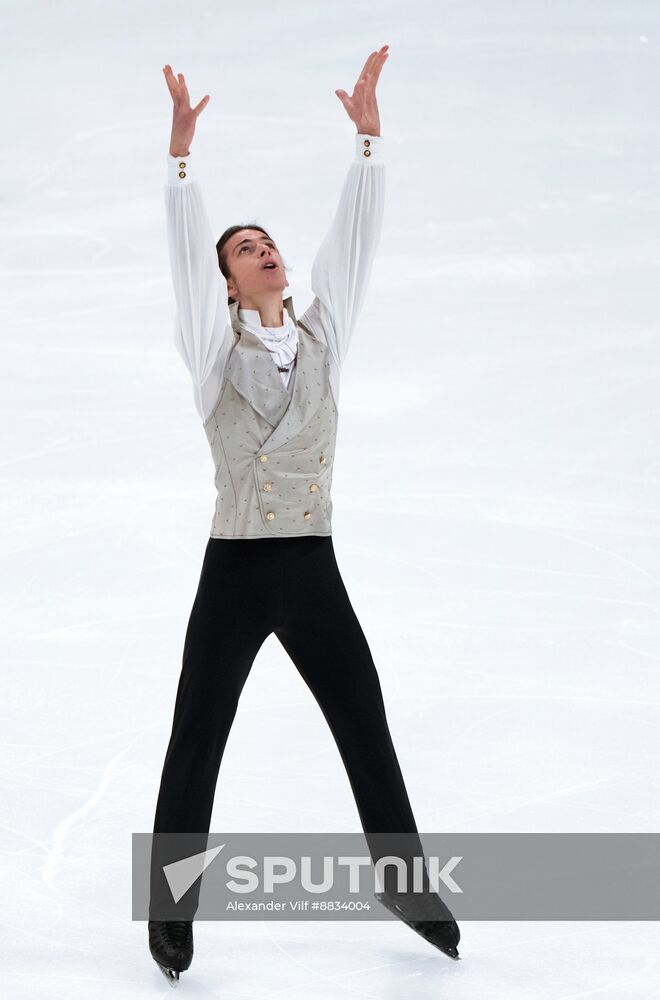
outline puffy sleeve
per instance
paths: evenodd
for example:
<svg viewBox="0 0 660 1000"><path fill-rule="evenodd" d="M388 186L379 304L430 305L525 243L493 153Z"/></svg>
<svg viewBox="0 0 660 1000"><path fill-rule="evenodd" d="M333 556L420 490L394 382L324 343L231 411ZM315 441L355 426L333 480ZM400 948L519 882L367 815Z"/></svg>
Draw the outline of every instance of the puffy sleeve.
<svg viewBox="0 0 660 1000"><path fill-rule="evenodd" d="M194 175L194 164L191 155L174 157L168 153L167 182L164 190L170 265L176 304L174 327L174 345L192 376L197 408L203 418L202 388L212 375L218 377L218 358L223 347L227 347L231 328L227 300L228 296L226 281L219 267L216 248L200 186Z"/></svg>
<svg viewBox="0 0 660 1000"><path fill-rule="evenodd" d="M318 251L312 266L311 282L315 300L301 318L314 332L320 328L324 339L334 355L338 368L343 364L367 291L373 263L381 237L385 192L385 171L382 136L356 134L354 158L345 177L334 219Z"/></svg>

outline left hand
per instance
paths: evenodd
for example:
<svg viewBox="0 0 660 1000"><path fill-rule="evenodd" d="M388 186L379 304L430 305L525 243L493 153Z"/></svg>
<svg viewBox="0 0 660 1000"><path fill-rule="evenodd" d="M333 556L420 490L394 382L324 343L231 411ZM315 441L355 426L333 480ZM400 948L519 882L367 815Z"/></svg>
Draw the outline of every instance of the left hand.
<svg viewBox="0 0 660 1000"><path fill-rule="evenodd" d="M336 90L335 93L342 102L350 118L356 125L358 133L380 136L380 122L375 92L376 85L383 65L388 56L388 45L384 45L379 51L370 54L355 85L353 93L350 97L344 90Z"/></svg>

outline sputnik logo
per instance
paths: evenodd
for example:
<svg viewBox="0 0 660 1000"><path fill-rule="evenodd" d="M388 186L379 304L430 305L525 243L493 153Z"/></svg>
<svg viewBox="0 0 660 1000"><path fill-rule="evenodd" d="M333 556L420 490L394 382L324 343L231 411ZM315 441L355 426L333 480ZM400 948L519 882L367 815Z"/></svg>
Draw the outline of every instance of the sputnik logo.
<svg viewBox="0 0 660 1000"><path fill-rule="evenodd" d="M210 850L188 857L162 867L175 903L179 901L188 890L209 866L225 845L224 844Z"/></svg>

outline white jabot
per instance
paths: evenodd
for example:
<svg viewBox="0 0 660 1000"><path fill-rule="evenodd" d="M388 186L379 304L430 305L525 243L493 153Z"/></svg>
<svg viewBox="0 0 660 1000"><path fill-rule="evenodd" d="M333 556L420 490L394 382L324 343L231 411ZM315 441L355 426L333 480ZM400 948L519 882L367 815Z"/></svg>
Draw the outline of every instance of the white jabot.
<svg viewBox="0 0 660 1000"><path fill-rule="evenodd" d="M239 308L238 314L241 322L263 342L265 347L271 352L277 365L281 367L291 365L295 358L298 340L298 331L286 308L282 306L284 321L283 326L272 328L262 326L259 311ZM289 382L290 368L289 373L285 372L280 373L286 386Z"/></svg>

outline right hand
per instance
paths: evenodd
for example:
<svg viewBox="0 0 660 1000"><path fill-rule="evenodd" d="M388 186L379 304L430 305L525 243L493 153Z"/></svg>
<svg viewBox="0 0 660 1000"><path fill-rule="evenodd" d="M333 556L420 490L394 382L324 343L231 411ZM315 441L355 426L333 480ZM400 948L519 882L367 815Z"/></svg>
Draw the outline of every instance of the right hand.
<svg viewBox="0 0 660 1000"><path fill-rule="evenodd" d="M195 108L191 108L189 95L183 74L178 74L178 81L170 65L166 65L163 70L168 88L173 100L173 118L169 153L173 156L186 156L190 154L190 147L194 135L197 118L210 99L209 95L205 96Z"/></svg>

